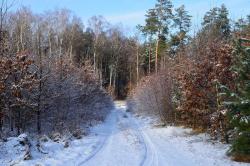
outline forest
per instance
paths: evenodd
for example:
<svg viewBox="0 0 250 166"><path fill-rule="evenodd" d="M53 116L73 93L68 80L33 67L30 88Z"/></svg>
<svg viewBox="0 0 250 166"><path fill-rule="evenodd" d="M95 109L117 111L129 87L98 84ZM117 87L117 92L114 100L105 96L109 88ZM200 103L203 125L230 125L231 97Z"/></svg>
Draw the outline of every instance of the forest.
<svg viewBox="0 0 250 166"><path fill-rule="evenodd" d="M43 13L36 13L29 8L24 6L19 8L15 11L11 10L15 1L2 0L0 6L0 140L12 136L17 136L25 132L41 135L55 133L78 132L82 126L94 125L99 122L103 122L114 107L113 100L127 100L127 111L145 116L159 117L163 127L169 125L189 127L198 133L208 133L213 140L218 140L231 146L226 154L236 161L250 162L250 14L237 20L231 19L226 5L222 4L207 11L203 17L200 27L196 32L192 32L192 17L184 5L174 6L171 0L156 0L155 6L145 12L144 24L137 26L137 34L129 36L122 26L110 24L103 16L92 16L85 25L82 19L66 8L47 11Z"/></svg>
<svg viewBox="0 0 250 166"><path fill-rule="evenodd" d="M156 115L166 124L183 125L190 127L200 132L208 132L213 139L218 139L226 143L233 143L228 153L236 160L242 161L249 161L250 147L250 127L249 123L250 113L249 96L250 80L250 15L236 21L229 19L229 11L223 3L220 7L215 7L209 10L204 16L201 28L193 37L188 34L191 26L191 17L183 6L175 9L170 1L158 1L153 9L148 10L146 16L145 25L137 27L147 37L145 42L141 47L145 52L147 64L147 73L146 77L140 77L140 80L129 96L129 108L135 111L139 111L143 114Z"/></svg>

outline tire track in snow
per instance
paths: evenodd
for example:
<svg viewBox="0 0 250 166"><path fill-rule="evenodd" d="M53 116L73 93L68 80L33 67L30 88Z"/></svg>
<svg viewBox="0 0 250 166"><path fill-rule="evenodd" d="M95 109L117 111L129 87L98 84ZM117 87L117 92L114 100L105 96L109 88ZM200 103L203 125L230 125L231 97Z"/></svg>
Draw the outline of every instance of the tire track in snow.
<svg viewBox="0 0 250 166"><path fill-rule="evenodd" d="M143 131L142 127L132 115L130 115L133 122L140 138L141 142L143 142L143 144L145 151L143 157L143 158L140 163L140 166L158 166L158 157L156 149L153 144L148 135Z"/></svg>
<svg viewBox="0 0 250 166"><path fill-rule="evenodd" d="M108 140L112 133L115 126L114 127L115 120L114 116L115 118L116 116L111 115L116 113L113 113L118 110L113 110L111 114L109 115L110 117L108 118L111 118L109 123L111 123L108 125L112 126L104 137L99 141L98 140L97 146L88 157L84 159L84 160L77 164L79 166L83 165L88 162L88 161L92 159L104 148L107 143ZM109 120L110 119L106 120L109 121Z"/></svg>
<svg viewBox="0 0 250 166"><path fill-rule="evenodd" d="M131 129L134 130L135 136L139 139L140 143L144 150L142 157L142 158L139 165L142 166L158 166L158 158L156 150L148 135L143 131L143 128L133 116L133 115L129 113L125 113L125 110L124 110L118 106L118 108L111 113L109 118L111 118L106 121L110 124L107 125L111 127L109 131L97 144L97 146L87 158L86 158L77 165L80 166L85 164L92 159L94 160L95 156L103 149L106 147L111 136L118 124L115 122L119 116L120 118L124 112L128 117L128 123Z"/></svg>
<svg viewBox="0 0 250 166"><path fill-rule="evenodd" d="M144 163L140 165L143 166L158 166L158 156L157 151L155 147L151 141L149 137L146 133L143 132L145 131L141 131L142 134L144 138L144 140L147 140L144 142L148 142L146 144L147 148L147 152L146 157L143 162Z"/></svg>
<svg viewBox="0 0 250 166"><path fill-rule="evenodd" d="M140 130L139 126L137 126L137 131L139 136L138 136L140 140L141 143L143 143L144 151L143 157L140 163L140 166L143 166L147 158L148 153L148 149L149 149L146 143L145 142L145 138L143 136L141 129Z"/></svg>

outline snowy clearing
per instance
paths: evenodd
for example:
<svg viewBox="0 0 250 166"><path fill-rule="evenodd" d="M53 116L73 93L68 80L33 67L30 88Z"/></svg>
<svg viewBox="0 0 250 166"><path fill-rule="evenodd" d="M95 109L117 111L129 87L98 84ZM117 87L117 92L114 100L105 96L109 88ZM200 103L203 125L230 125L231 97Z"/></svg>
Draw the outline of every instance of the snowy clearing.
<svg viewBox="0 0 250 166"><path fill-rule="evenodd" d="M91 129L91 134L79 140L74 140L70 142L68 148L64 148L64 143L63 141L56 143L50 140L42 144L43 150L48 154L42 154L34 147L35 143L32 143L31 150L32 160L22 161L22 155L25 149L18 142L20 138L9 138L7 143L0 143L0 165L3 166L13 165L22 166L31 166L35 165L44 166L127 166L204 166L202 165L211 166L245 166L250 165L245 163L239 163L231 161L225 154L228 146L220 143L216 143L209 141L209 137L204 134L195 135L191 135L192 130L179 127L156 127L151 123L150 119L144 119L133 116L131 113L126 112L126 107L125 102L116 102L116 108L111 113L104 124L97 125Z"/></svg>

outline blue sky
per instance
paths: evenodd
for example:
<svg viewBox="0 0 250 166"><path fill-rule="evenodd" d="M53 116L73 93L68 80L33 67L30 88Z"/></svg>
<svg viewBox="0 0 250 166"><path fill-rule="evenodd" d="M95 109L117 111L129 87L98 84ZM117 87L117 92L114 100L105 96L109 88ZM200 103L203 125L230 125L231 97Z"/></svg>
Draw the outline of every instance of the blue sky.
<svg viewBox="0 0 250 166"><path fill-rule="evenodd" d="M154 6L156 0L16 0L17 2L14 8L15 9L21 6L27 6L31 8L34 12L39 13L47 10L51 10L57 8L67 8L71 10L76 15L82 18L83 22L87 22L88 18L94 15L103 15L107 20L113 24L122 23L125 27L129 29L133 29L137 24L143 24L144 20L145 11ZM193 31L198 28L204 13L212 7L221 5L223 3L227 6L230 11L230 17L233 19L244 17L248 14L250 14L250 0L173 0L174 6L177 7L184 3L187 9L193 17L192 22L193 20Z"/></svg>

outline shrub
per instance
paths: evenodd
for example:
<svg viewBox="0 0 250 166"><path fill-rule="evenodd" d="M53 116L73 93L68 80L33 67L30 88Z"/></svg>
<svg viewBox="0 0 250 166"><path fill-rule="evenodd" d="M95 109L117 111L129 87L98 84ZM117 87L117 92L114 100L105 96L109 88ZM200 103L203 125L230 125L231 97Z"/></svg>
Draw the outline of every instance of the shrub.
<svg viewBox="0 0 250 166"><path fill-rule="evenodd" d="M0 85L3 85L1 89L1 99L0 118L4 123L0 123L1 133L7 136L27 131L33 133L37 132L40 134L48 134L52 132L59 132L63 133L68 131L72 132L82 127L82 126L91 124L95 121L103 121L109 112L113 107L113 103L111 97L107 94L105 90L101 88L91 66L87 62L80 67L71 64L67 58L59 60L51 58L49 59L46 58L42 61L38 61L28 54L24 53L13 57L3 58L1 62L1 79Z"/></svg>
<svg viewBox="0 0 250 166"><path fill-rule="evenodd" d="M216 41L207 44L200 53L198 57L194 56L190 57L185 56L180 58L179 63L185 65L175 74L181 89L181 94L180 103L177 109L178 117L181 122L189 126L194 128L198 128L202 130L209 130L211 134L215 137L222 136L223 139L225 139L226 122L226 118L223 112L225 110L222 104L222 98L219 96L220 90L218 86L221 83L233 89L233 76L230 68L232 65L232 49L229 45ZM176 66L179 68L179 65Z"/></svg>
<svg viewBox="0 0 250 166"><path fill-rule="evenodd" d="M154 74L150 76L143 78L138 85L133 91L130 96L128 100L128 109L133 111L134 112L142 114L153 115L158 116L162 122L173 122L174 120L174 108L172 100L173 92L173 86L171 76L169 72L167 71L162 71L157 74Z"/></svg>

